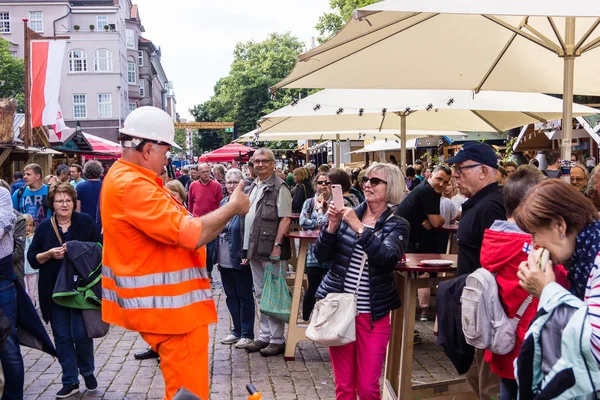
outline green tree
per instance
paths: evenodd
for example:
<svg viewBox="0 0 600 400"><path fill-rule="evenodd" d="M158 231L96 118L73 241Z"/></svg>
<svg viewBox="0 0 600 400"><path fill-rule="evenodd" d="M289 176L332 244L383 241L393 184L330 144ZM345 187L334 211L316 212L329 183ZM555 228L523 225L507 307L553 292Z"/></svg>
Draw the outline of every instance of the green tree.
<svg viewBox="0 0 600 400"><path fill-rule="evenodd" d="M189 111L197 122L216 121L235 122L240 135L255 129L257 120L266 114L291 103L293 98L306 95L310 92L304 89L280 90L274 99L268 92L268 88L286 77L293 67L297 57L304 50L304 43L289 33L273 33L265 40L261 42L251 41L238 43L234 50L234 59L231 65L229 75L220 79L215 86L215 94L211 99L204 103L196 105ZM213 135L201 134L196 141L198 149L213 150L210 146L216 145L216 136L222 140L221 144L228 143L232 140L232 134L220 131Z"/></svg>
<svg viewBox="0 0 600 400"><path fill-rule="evenodd" d="M186 137L186 133L185 129L175 129L175 134L174 139L176 144L178 144L181 148L181 150L174 148L173 147L173 152L176 153L187 153Z"/></svg>
<svg viewBox="0 0 600 400"><path fill-rule="evenodd" d="M24 60L13 57L9 51L9 43L7 40L0 38L0 98L14 97L18 103L17 112L23 113L25 109L24 106L24 92L25 88L24 77Z"/></svg>
<svg viewBox="0 0 600 400"><path fill-rule="evenodd" d="M346 22L350 19L354 10L380 1L382 0L329 0L332 12L325 13L319 17L319 21L315 27L318 31L320 36L318 38L319 43L322 43L328 39L334 34L341 30Z"/></svg>

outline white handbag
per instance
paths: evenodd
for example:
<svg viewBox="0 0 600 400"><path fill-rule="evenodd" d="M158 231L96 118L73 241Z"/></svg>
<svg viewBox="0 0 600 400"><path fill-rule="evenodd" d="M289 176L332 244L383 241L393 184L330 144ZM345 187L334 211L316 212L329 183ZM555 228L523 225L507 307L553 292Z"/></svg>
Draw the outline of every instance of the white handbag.
<svg viewBox="0 0 600 400"><path fill-rule="evenodd" d="M312 313L310 323L306 330L306 337L317 343L328 346L341 346L356 340L355 320L357 313L357 304L358 288L367 257L365 252L362 259L356 290L354 293L330 293L323 299L317 302Z"/></svg>

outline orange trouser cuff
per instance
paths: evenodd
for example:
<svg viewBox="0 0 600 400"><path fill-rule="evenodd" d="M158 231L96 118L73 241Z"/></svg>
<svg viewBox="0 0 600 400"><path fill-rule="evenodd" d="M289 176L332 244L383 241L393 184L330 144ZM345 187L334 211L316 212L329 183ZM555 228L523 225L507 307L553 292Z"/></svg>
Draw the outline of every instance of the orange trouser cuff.
<svg viewBox="0 0 600 400"><path fill-rule="evenodd" d="M203 400L209 400L209 375L208 346L209 340L208 325L197 327L187 334L173 335L167 335L148 333L140 333L142 337L160 356L160 366L165 382L165 400L171 400L182 386Z"/></svg>

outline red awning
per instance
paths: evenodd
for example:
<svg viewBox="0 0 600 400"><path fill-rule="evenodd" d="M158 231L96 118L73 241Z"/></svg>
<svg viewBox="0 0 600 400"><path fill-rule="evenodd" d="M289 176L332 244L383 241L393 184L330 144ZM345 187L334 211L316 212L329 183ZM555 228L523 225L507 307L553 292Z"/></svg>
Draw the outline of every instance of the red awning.
<svg viewBox="0 0 600 400"><path fill-rule="evenodd" d="M202 155L199 159L200 162L229 162L234 160L243 161L248 161L249 156L256 150L252 148L238 143L231 143L213 151L209 153Z"/></svg>
<svg viewBox="0 0 600 400"><path fill-rule="evenodd" d="M102 138L88 133L84 133L85 137L93 149L93 154L97 154L97 155L101 153L108 156L116 156L120 157L122 153L122 149L120 145L107 139Z"/></svg>

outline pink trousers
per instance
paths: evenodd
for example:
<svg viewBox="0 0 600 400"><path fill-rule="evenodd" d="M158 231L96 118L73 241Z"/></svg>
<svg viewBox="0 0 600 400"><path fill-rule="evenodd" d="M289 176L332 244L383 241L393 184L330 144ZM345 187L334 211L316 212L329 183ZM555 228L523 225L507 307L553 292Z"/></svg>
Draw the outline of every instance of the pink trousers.
<svg viewBox="0 0 600 400"><path fill-rule="evenodd" d="M356 400L358 396L362 400L380 400L381 396L379 380L381 375L391 330L389 314L375 322L371 328L371 314L359 314L356 319L356 341L342 346L329 347L330 357L333 369L336 389L336 400Z"/></svg>

